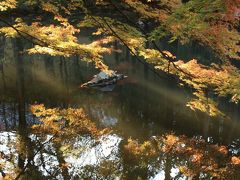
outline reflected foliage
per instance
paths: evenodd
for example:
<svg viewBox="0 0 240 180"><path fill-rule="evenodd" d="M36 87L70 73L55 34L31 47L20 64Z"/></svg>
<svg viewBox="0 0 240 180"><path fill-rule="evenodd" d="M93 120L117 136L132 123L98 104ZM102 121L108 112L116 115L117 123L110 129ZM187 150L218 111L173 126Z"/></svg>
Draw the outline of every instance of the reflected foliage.
<svg viewBox="0 0 240 180"><path fill-rule="evenodd" d="M93 137L101 136L109 131L107 129L101 130L103 131L98 130L95 124L90 120L87 117L83 110L84 109L75 109L71 108L62 110L57 108L50 109L46 109L43 105L32 105L31 107L31 111L36 117L40 118L41 124L37 125L33 125L33 127L32 128L40 133L52 134L54 135L61 136L59 137L67 140L67 139L75 136L76 134L81 135L81 134L85 135L89 135ZM62 141L61 138L60 141Z"/></svg>
<svg viewBox="0 0 240 180"><path fill-rule="evenodd" d="M194 138L190 139L185 136L177 136L173 134L169 134L162 136L158 137L154 137L150 140L143 143L139 143L138 141L129 140L127 145L125 145L125 149L129 154L129 158L134 159L136 163L143 160L146 164L146 166L156 161L156 158L152 158L154 154L154 156L170 156L175 167L179 168L179 173L184 175L188 177L200 179L213 177L219 179L234 179L239 177L239 157L235 156L229 156L227 147L218 145L214 145L206 143L203 139L199 138Z"/></svg>
<svg viewBox="0 0 240 180"><path fill-rule="evenodd" d="M19 133L19 137L14 133L3 133L1 137L3 141L2 154L2 174L5 179L20 178L25 178L34 177L37 179L42 178L46 179L51 177L53 178L68 179L71 175L68 171L74 171L74 163L71 159L74 157L77 159L85 154L85 156L90 152L92 147L96 149L93 151L99 151L99 157L106 155L101 153L102 143L110 141L108 139L109 129L98 129L92 121L88 119L83 109L60 109L56 108L48 109L41 105L31 105L31 111L39 120L39 125L32 125L32 131L28 132L27 129L22 129ZM25 163L22 165L18 164L21 158ZM79 159L84 166L84 156L83 159ZM72 176L77 173L73 172Z"/></svg>
<svg viewBox="0 0 240 180"><path fill-rule="evenodd" d="M79 178L88 179L113 179L117 177L121 179L133 179L140 178L144 179L157 178L195 178L199 179L218 178L216 179L227 178L234 179L239 177L240 159L239 155L231 155L230 150L226 146L208 143L203 138L199 137L189 138L183 135L178 136L173 134L167 134L159 136L153 136L148 140L141 142L131 138L126 141L112 132L98 129L94 123L87 118L83 110L70 108L66 109L50 108L46 108L42 105L32 105L31 110L36 117L40 120L39 125L34 125L32 131L27 134L20 133L18 136L15 132L5 132L1 133L1 172L5 179L19 178L26 179L30 178L39 179L50 179L54 178L61 179ZM24 166L19 165L19 158L25 162Z"/></svg>

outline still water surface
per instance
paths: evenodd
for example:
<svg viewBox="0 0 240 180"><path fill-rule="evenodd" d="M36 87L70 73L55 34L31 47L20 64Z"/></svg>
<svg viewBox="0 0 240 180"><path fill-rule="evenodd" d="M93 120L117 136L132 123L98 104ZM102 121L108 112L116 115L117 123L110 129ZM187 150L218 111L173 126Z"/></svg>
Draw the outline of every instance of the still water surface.
<svg viewBox="0 0 240 180"><path fill-rule="evenodd" d="M90 89L81 89L80 85L89 80L98 72L91 63L82 62L78 57L65 58L61 57L52 57L45 55L28 56L20 51L31 45L23 41L0 37L0 54L1 58L0 71L0 134L1 143L0 150L6 154L14 154L18 157L16 149L13 144L21 140L21 127L23 132L25 127L39 122L29 111L29 104L43 103L46 107L73 108L84 108L89 116L101 127L111 127L114 132L110 135L101 137L99 145L92 146L95 142L87 137L75 137L76 148L85 147L83 151L65 154L63 157L59 157L51 142L45 146L45 152L36 154L32 168L36 178L40 179L54 177L58 179L80 178L99 179L117 179L123 177L122 173L127 172L126 179L135 179L139 177L146 179L162 179L177 176L179 172L172 159L170 164L164 160L160 160L157 166L149 164L145 169L130 166L127 161L123 161L121 150L121 143L126 141L129 137L143 141L155 136L171 132L189 137L200 137L211 143L217 143L229 146L235 154L239 153L240 122L237 107L232 104L224 103L221 108L231 119L212 118L203 113L191 111L185 104L192 98L190 90L179 88L177 80L163 75L159 76L150 71L148 67L131 56L127 50L116 44L117 48L121 48L123 53L115 53L105 56L105 61L111 68L129 77L117 84L111 92L106 92ZM108 176L101 175L98 165L106 161L106 159L117 165ZM17 157L13 163L16 167L10 164L5 171L10 173L15 167L24 168ZM63 161L68 163L72 166L65 172L60 169L59 164ZM27 136L33 144L37 144L38 138L30 132ZM178 50L181 56L186 49L189 53L189 47ZM89 38L79 37L83 42L87 42ZM184 175L178 178L185 179ZM23 165L28 160L23 160Z"/></svg>

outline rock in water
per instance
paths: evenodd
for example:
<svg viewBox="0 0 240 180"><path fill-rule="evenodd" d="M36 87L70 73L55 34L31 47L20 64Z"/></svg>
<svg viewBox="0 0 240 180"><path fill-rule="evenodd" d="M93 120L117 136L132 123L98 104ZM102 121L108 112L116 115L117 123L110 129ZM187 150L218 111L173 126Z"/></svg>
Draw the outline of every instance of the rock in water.
<svg viewBox="0 0 240 180"><path fill-rule="evenodd" d="M100 88L111 85L115 84L118 80L125 79L123 78L127 77L122 74L118 74L114 71L110 70L106 71L101 71L99 74L95 75L94 75L93 79L81 85L81 87L100 87Z"/></svg>

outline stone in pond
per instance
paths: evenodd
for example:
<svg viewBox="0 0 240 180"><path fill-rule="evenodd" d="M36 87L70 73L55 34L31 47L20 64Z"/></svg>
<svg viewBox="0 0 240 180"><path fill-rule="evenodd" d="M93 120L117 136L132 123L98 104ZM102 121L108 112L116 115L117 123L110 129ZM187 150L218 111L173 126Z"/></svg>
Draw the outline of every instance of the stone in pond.
<svg viewBox="0 0 240 180"><path fill-rule="evenodd" d="M81 87L103 87L115 84L118 81L125 78L125 77L127 77L122 74L117 74L116 71L109 70L107 71L101 71L99 74L95 75L94 75L93 79L81 85Z"/></svg>

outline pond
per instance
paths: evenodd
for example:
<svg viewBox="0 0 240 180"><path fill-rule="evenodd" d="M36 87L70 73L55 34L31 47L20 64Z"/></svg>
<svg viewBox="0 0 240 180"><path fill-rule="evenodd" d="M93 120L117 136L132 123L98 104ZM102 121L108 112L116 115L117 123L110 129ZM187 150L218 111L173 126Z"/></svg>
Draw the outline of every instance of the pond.
<svg viewBox="0 0 240 180"><path fill-rule="evenodd" d="M162 153L152 159L144 161L140 159L135 161L130 158L126 158L126 153L123 149L130 138L142 143L157 136L174 133L174 137L184 135L185 138L204 140L208 145L215 144L226 146L229 154L240 155L240 125L238 107L227 102L223 103L222 108L229 118L212 118L203 113L192 110L185 105L192 98L191 90L179 87L176 79L160 73L151 71L149 66L139 61L129 53L127 49L118 44L114 44L116 49L121 49L123 52L115 52L104 57L105 61L111 68L128 77L114 86L112 91L101 91L93 89L81 88L80 85L89 80L98 72L91 63L83 62L78 56L68 58L60 57L52 57L45 55L26 55L22 50L32 45L23 40L0 37L0 52L1 61L0 68L0 150L7 160L1 159L1 163L6 163L6 167L1 167L1 173L15 173L14 177L26 179L165 179L187 179L180 171L179 164L184 164L186 159L179 160L178 154ZM61 147L55 145L51 140L52 135L48 134L42 139L28 128L35 124L39 124L39 119L30 112L29 107L34 104L43 104L48 108L58 108L62 109L71 108L83 108L90 118L101 128L110 128L112 132L106 135L102 135L97 141L87 136L81 136L77 134L71 142L74 148L65 153L61 151ZM192 49L188 47L180 47L178 51L182 57L185 51L189 53ZM89 42L87 32L83 32L79 38L83 42ZM19 149L25 151L27 155L23 155ZM199 177L207 177L203 172Z"/></svg>

